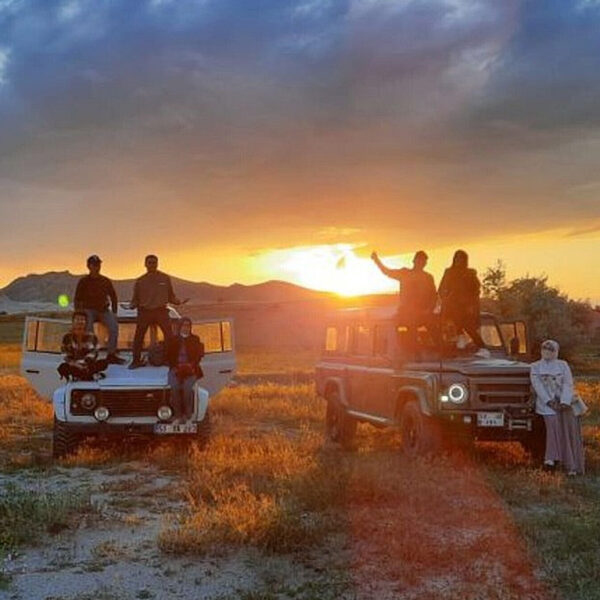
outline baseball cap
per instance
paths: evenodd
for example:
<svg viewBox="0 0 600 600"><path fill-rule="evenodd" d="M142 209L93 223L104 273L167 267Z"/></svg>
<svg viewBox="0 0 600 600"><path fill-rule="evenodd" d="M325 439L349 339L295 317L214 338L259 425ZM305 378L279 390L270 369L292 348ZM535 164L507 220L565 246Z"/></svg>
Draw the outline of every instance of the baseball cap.
<svg viewBox="0 0 600 600"><path fill-rule="evenodd" d="M102 261L99 256L94 254L94 255L89 256L87 260L87 264L97 264L102 263Z"/></svg>

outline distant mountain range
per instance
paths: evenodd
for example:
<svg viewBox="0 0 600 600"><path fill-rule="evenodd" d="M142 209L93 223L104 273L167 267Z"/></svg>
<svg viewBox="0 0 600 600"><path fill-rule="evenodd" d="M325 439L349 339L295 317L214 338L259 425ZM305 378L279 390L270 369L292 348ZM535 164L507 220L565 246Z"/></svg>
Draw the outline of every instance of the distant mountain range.
<svg viewBox="0 0 600 600"><path fill-rule="evenodd" d="M202 282L194 282L172 277L173 285L176 295L180 298L190 298L190 304L230 302L292 302L327 298L330 294L307 289L290 283L279 281L270 281L254 285L233 284L229 286L220 286ZM59 295L65 294L72 300L78 280L83 275L76 275L67 271L53 272L41 274L31 274L16 279L0 290L0 295L17 302L28 302L57 303ZM113 280L119 301L130 301L135 279Z"/></svg>

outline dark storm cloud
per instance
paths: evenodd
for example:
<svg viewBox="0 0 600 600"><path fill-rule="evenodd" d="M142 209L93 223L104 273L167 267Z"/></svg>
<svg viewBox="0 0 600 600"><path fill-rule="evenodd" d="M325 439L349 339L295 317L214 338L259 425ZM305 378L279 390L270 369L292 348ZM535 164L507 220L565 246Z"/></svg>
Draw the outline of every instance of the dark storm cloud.
<svg viewBox="0 0 600 600"><path fill-rule="evenodd" d="M600 8L595 3L437 0L387 2L246 0L110 1L51 1L0 0L0 203L33 197L63 210L77 201L82 220L102 209L97 222L119 233L129 233L128 225L110 221L114 211L125 215L124 201L144 215L143 227L156 234L155 217L167 205L160 228L195 227L196 223L180 217L193 209L214 226L205 231L205 240L248 237L250 246L267 232L300 242L307 231L332 226L385 231L391 220L407 231L426 225L442 237L452 235L457 218L468 231L497 232L510 223L544 228L567 218L580 221L598 212L589 199L570 194L568 204L560 191L592 181L598 145L581 146L583 134L590 136L598 125L598 35ZM553 207L540 218L530 207L542 198ZM496 209L496 219L489 220L489 207Z"/></svg>

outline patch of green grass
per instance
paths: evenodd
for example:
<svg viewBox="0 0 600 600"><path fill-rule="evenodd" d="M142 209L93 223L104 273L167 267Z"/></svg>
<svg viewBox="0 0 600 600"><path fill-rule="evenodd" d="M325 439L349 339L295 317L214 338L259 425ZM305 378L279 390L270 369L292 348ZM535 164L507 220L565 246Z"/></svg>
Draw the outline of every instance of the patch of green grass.
<svg viewBox="0 0 600 600"><path fill-rule="evenodd" d="M513 515L518 529L527 542L531 554L540 565L544 580L570 600L600 600L600 479L595 473L571 481L562 474L547 473L536 469L521 468L513 470L490 469L490 479L495 488L506 501Z"/></svg>
<svg viewBox="0 0 600 600"><path fill-rule="evenodd" d="M36 542L42 533L55 533L76 524L81 513L93 511L89 490L73 490L57 492L35 492L9 483L4 489L0 499L0 551L9 551L21 545Z"/></svg>

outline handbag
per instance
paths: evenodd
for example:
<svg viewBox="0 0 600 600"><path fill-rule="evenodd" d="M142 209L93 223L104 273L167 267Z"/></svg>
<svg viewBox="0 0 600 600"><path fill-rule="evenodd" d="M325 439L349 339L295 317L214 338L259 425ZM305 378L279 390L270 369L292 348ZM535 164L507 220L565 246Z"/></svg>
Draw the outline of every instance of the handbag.
<svg viewBox="0 0 600 600"><path fill-rule="evenodd" d="M577 417L583 416L589 409L581 397L578 393L574 393L571 405L572 410L574 415Z"/></svg>

